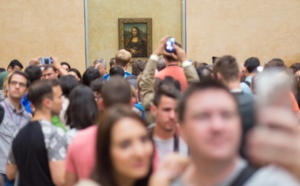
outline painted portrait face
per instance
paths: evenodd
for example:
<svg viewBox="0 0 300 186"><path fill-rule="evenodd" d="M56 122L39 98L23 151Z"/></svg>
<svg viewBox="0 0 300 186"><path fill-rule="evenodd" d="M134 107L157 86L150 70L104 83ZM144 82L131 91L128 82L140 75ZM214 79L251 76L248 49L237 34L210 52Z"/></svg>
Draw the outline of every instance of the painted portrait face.
<svg viewBox="0 0 300 186"><path fill-rule="evenodd" d="M138 30L136 28L132 28L132 34L134 37L138 35Z"/></svg>

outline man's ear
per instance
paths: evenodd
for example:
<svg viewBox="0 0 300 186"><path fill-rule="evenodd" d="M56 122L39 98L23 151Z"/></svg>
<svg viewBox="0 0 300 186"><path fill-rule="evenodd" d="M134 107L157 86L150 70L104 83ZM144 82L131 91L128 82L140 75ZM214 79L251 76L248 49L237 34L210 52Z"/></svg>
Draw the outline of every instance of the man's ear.
<svg viewBox="0 0 300 186"><path fill-rule="evenodd" d="M156 117L157 111L157 107L152 103L150 107L150 110L153 117Z"/></svg>
<svg viewBox="0 0 300 186"><path fill-rule="evenodd" d="M222 81L223 77L222 77L221 73L217 72L216 77L218 81Z"/></svg>
<svg viewBox="0 0 300 186"><path fill-rule="evenodd" d="M52 109L52 102L53 104L52 100L48 99L50 98L45 98L42 102L42 107L44 107L50 110Z"/></svg>

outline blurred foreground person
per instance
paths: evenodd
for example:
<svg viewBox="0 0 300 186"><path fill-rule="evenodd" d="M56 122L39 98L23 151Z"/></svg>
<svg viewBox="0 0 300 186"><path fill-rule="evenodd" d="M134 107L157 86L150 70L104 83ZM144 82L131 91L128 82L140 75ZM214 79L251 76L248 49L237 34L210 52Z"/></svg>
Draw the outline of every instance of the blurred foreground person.
<svg viewBox="0 0 300 186"><path fill-rule="evenodd" d="M143 120L128 107L120 105L116 105L108 110L104 115L98 128L96 159L97 159L95 169L92 178L95 182L89 181L83 181L77 185L79 186L95 185L102 186L144 186L148 185L149 177L151 173L151 168L153 152L153 144L147 132L146 126Z"/></svg>
<svg viewBox="0 0 300 186"><path fill-rule="evenodd" d="M94 125L87 128L77 132L70 145L68 149L66 164L66 186L73 186L80 179L84 179L89 178L94 168L96 160L95 153L96 155L96 141L97 135L98 125ZM101 89L101 95L99 99L101 107L103 110L107 109L116 104L124 104L131 108L131 97L132 99L130 84L124 78L119 76L109 78L111 79L105 83Z"/></svg>
<svg viewBox="0 0 300 186"><path fill-rule="evenodd" d="M239 186L243 185L250 186L283 186L287 185L292 186L300 185L295 178L287 172L275 166L268 166L257 170L253 168L244 160L238 154L239 145L241 138L241 119L239 115L237 100L224 85L212 81L194 85L189 88L180 101L178 108L178 114L181 132L189 146L191 157L191 161L182 163L174 161L168 164L164 163L157 172L153 175L151 185L158 185L162 186L166 185L179 186L190 185L221 186Z"/></svg>
<svg viewBox="0 0 300 186"><path fill-rule="evenodd" d="M258 124L248 136L248 147L247 149L250 156L254 163L259 165L274 164L281 166L289 171L300 180L300 163L299 159L300 153L300 138L299 121L296 114L293 110L291 106L293 104L289 98L289 95L294 83L292 81L291 74L278 72L278 69L272 69L260 74L256 83L255 83L257 91L257 98L260 103L257 108L258 116Z"/></svg>
<svg viewBox="0 0 300 186"><path fill-rule="evenodd" d="M44 185L42 186L64 185L64 181L65 167L64 160L66 156L66 152L67 142L65 134L62 129L52 125L51 118L53 114L57 115L60 111L62 103L62 91L57 80L40 80L29 87L28 98L34 107L35 109L34 116L29 123L20 130L13 141L9 157L7 168L7 175L9 179L15 178L18 170L19 174L19 184L23 186Z"/></svg>

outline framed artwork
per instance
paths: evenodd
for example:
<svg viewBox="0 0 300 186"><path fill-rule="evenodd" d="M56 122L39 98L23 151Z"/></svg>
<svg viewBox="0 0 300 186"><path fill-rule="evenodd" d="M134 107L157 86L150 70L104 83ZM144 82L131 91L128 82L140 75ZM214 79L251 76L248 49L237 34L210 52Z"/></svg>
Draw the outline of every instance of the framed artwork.
<svg viewBox="0 0 300 186"><path fill-rule="evenodd" d="M133 59L136 58L149 58L152 52L152 19L150 18L119 18L118 20L119 38L119 49L125 49L131 53Z"/></svg>

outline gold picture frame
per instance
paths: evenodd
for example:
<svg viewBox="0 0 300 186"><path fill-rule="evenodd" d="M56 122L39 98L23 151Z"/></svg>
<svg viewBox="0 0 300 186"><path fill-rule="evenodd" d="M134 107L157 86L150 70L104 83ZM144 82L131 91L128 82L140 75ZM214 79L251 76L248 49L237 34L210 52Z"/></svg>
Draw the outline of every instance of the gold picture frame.
<svg viewBox="0 0 300 186"><path fill-rule="evenodd" d="M119 18L118 20L119 38L119 49L125 49L131 53L132 57L133 60L138 59L145 59L149 58L152 53L152 18Z"/></svg>

